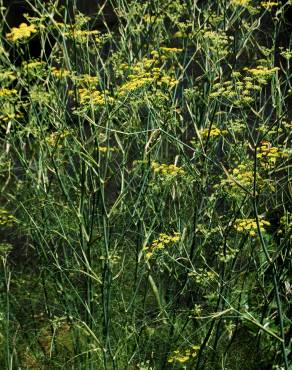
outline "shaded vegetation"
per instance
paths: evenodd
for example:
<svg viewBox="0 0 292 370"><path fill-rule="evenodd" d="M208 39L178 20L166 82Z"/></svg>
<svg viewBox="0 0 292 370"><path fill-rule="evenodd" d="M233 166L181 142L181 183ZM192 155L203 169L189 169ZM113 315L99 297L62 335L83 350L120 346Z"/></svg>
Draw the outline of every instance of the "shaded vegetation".
<svg viewBox="0 0 292 370"><path fill-rule="evenodd" d="M0 316L0 369L126 369L137 370L180 369L213 370L288 369L291 344L291 93L291 26L287 20L292 2L243 0L193 1L167 0L133 1L119 0L97 5L92 16L84 15L75 5L69 8L55 1L22 1L29 10L18 24L12 22L6 2L1 6L0 73L0 239L1 275Z"/></svg>

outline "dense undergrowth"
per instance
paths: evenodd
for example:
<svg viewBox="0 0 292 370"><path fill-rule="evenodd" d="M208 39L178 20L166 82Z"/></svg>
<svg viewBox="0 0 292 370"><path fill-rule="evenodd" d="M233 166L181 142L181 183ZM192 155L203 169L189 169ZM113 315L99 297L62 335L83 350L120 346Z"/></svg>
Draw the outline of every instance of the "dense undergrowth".
<svg viewBox="0 0 292 370"><path fill-rule="evenodd" d="M17 27L8 30L5 8L1 7L0 102L1 151L0 168L0 226L1 288L0 315L0 369L207 369L283 369L288 370L290 338L291 264L291 146L291 42L284 16L290 3L251 0L185 1L161 0L138 1L117 0L112 2L118 23L108 28L102 5L97 10L97 17L105 23L102 29L91 29L92 21L75 9L74 18L68 16L66 8L54 7L54 2L26 1L33 7L35 15ZM40 43L40 56L32 59L30 43L35 39Z"/></svg>

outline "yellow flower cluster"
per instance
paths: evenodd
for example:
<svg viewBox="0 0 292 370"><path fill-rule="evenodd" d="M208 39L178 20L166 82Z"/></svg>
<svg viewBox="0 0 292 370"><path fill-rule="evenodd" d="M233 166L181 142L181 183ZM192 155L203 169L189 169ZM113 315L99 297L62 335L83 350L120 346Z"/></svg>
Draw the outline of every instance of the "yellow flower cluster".
<svg viewBox="0 0 292 370"><path fill-rule="evenodd" d="M248 169L251 167L247 165L247 164L241 164L235 168L230 170L231 178L229 178L225 181L232 187L238 187L236 183L237 182L241 184L241 185L245 187L249 187L253 182L253 171Z"/></svg>
<svg viewBox="0 0 292 370"><path fill-rule="evenodd" d="M229 42L230 38L231 39L233 38L231 36L227 36L225 32L221 31L207 30L205 30L203 34L204 38L211 43L215 48L216 45L216 51L217 49L217 48L221 48L227 46Z"/></svg>
<svg viewBox="0 0 292 370"><path fill-rule="evenodd" d="M62 147L61 141L67 136L69 135L69 131L67 130L62 131L64 132L53 132L48 136L46 137L46 141L49 146L52 147Z"/></svg>
<svg viewBox="0 0 292 370"><path fill-rule="evenodd" d="M219 58L225 57L228 53L228 46L230 42L231 39L232 41L232 36L227 36L225 32L224 31L204 30L202 35L205 43L206 43L209 50L210 51Z"/></svg>
<svg viewBox="0 0 292 370"><path fill-rule="evenodd" d="M28 25L25 23L21 23L18 28L14 27L12 28L11 32L6 34L7 41L8 40L14 42L24 39L29 38L31 35L32 34L37 32L37 30L34 25Z"/></svg>
<svg viewBox="0 0 292 370"><path fill-rule="evenodd" d="M232 101L234 104L239 105L242 103L251 103L254 99L249 95L255 90L260 90L261 87L252 83L252 78L248 76L243 78L243 81L235 81L237 82L230 81L226 81L223 83L216 83L212 86L213 90L210 95L210 98L224 97Z"/></svg>
<svg viewBox="0 0 292 370"><path fill-rule="evenodd" d="M257 234L257 226L256 219L252 218L248 219L237 219L234 224L234 227L236 231L241 232L245 232L247 231L251 237L255 237ZM265 231L265 226L270 226L270 222L262 219L260 217L259 221L260 229L263 234Z"/></svg>
<svg viewBox="0 0 292 370"><path fill-rule="evenodd" d="M135 160L132 162L132 166L135 167L141 165L147 164L148 163L147 160Z"/></svg>
<svg viewBox="0 0 292 370"><path fill-rule="evenodd" d="M157 78L156 84L159 86L165 85L170 87L170 88L174 86L178 83L178 80L175 79L170 76L164 75L166 76L161 76L158 80Z"/></svg>
<svg viewBox="0 0 292 370"><path fill-rule="evenodd" d="M129 66L126 64L122 64L120 68L127 70L131 72L128 76L128 80L118 88L118 94L123 95L136 90L140 88L154 84L158 86L164 85L170 87L170 88L176 85L178 82L176 79L170 76L161 74L161 68L157 67L159 60L167 59L159 55L158 51L151 51L152 58L144 58L133 66ZM179 49L173 48L165 48L167 51L178 52Z"/></svg>
<svg viewBox="0 0 292 370"><path fill-rule="evenodd" d="M55 67L51 67L51 69L52 75L56 77L57 78L62 78L70 76L70 71L64 68L61 68L59 69Z"/></svg>
<svg viewBox="0 0 292 370"><path fill-rule="evenodd" d="M156 16L157 15L146 14L141 18L147 23L152 23L156 22L156 24L158 20L159 20L161 19Z"/></svg>
<svg viewBox="0 0 292 370"><path fill-rule="evenodd" d="M7 82L9 83L15 80L17 77L15 72L7 70L2 70L4 71L0 71L0 80L1 84ZM1 49L0 51L0 56L1 54Z"/></svg>
<svg viewBox="0 0 292 370"><path fill-rule="evenodd" d="M22 67L26 69L36 69L45 65L47 64L44 61L32 60L28 62L26 61L25 60L22 64Z"/></svg>
<svg viewBox="0 0 292 370"><path fill-rule="evenodd" d="M10 113L6 112L8 113L2 114L0 116L0 121L6 122L18 119L19 118L23 117L23 114L19 113L12 112Z"/></svg>
<svg viewBox="0 0 292 370"><path fill-rule="evenodd" d="M0 97L12 96L17 94L17 90L14 89L0 88Z"/></svg>
<svg viewBox="0 0 292 370"><path fill-rule="evenodd" d="M118 90L119 94L122 95L126 94L126 93L134 91L149 84L154 81L154 79L151 75L150 77L150 73L145 73L136 76L130 77L130 81L127 82L122 85Z"/></svg>
<svg viewBox="0 0 292 370"><path fill-rule="evenodd" d="M155 239L150 246L146 246L142 249L144 250L146 259L150 259L156 251L162 250L164 249L166 245L170 245L175 243L179 241L180 239L180 233L175 231L173 235L168 235L164 233L160 233L158 239Z"/></svg>
<svg viewBox="0 0 292 370"><path fill-rule="evenodd" d="M12 215L8 213L8 211L2 208L0 208L0 226L11 226L15 223L17 222L16 218Z"/></svg>
<svg viewBox="0 0 292 370"><path fill-rule="evenodd" d="M236 197L242 194L243 190L251 191L251 187L253 186L254 174L252 168L252 163L248 164L240 164L236 167L229 170L227 174L227 178L222 179L218 184L214 185L214 189L223 189L231 195ZM258 188L262 189L266 184L263 180L261 176L257 173L256 175L257 185Z"/></svg>
<svg viewBox="0 0 292 370"><path fill-rule="evenodd" d="M209 128L203 129L202 129L199 131L202 138L212 137L216 137L227 133L227 131L226 130L222 130L214 126L213 126L209 133Z"/></svg>
<svg viewBox="0 0 292 370"><path fill-rule="evenodd" d="M292 50L289 48L284 49L283 47L279 47L280 51L281 49L280 55L286 59L289 60L292 58Z"/></svg>
<svg viewBox="0 0 292 370"><path fill-rule="evenodd" d="M224 97L232 101L236 105L251 103L254 99L251 94L262 89L262 86L267 84L269 79L271 79L274 75L279 69L278 67L270 68L263 66L259 66L255 68L244 68L246 75L243 77L239 71L234 71L232 74L233 80L229 80L222 83L220 82L213 84L212 88L212 92L210 94L210 98Z"/></svg>
<svg viewBox="0 0 292 370"><path fill-rule="evenodd" d="M232 5L246 7L250 5L251 0L232 0L231 3Z"/></svg>
<svg viewBox="0 0 292 370"><path fill-rule="evenodd" d="M167 53L179 53L183 51L183 49L179 48L162 47L161 48L160 46L160 50ZM153 55L153 52L152 53Z"/></svg>
<svg viewBox="0 0 292 370"><path fill-rule="evenodd" d="M118 149L115 147L103 146L99 146L99 149L98 147L99 152L103 153L112 152L116 151Z"/></svg>
<svg viewBox="0 0 292 370"><path fill-rule="evenodd" d="M39 104L49 104L53 98L54 96L53 91L47 90L46 89L44 85L36 84L32 86L31 87L29 93L30 100Z"/></svg>
<svg viewBox="0 0 292 370"><path fill-rule="evenodd" d="M262 1L261 4L261 6L269 10L273 7L280 5L279 2L267 1Z"/></svg>
<svg viewBox="0 0 292 370"><path fill-rule="evenodd" d="M111 103L115 100L112 97L108 96L107 92L106 90L102 92L101 91L84 88L79 88L78 91L80 101L81 105L93 104L94 105L104 105L107 101L107 103Z"/></svg>
<svg viewBox="0 0 292 370"><path fill-rule="evenodd" d="M194 345L189 348L182 351L177 350L173 351L173 353L168 359L168 363L172 363L176 362L182 364L186 363L187 362L191 359L196 357L200 348L200 346Z"/></svg>
<svg viewBox="0 0 292 370"><path fill-rule="evenodd" d="M80 86L95 87L99 82L99 77L97 76L92 76L88 74L82 74L84 75L72 76L72 77L75 83Z"/></svg>
<svg viewBox="0 0 292 370"><path fill-rule="evenodd" d="M276 162L277 158L283 157L287 156L287 153L282 152L279 148L275 147L272 146L270 142L266 141L263 141L260 146L259 151L257 154L257 159L258 157L261 161L262 166L266 167L268 165L274 165Z"/></svg>
<svg viewBox="0 0 292 370"><path fill-rule="evenodd" d="M97 42L101 42L103 40L100 36L101 32L97 30L82 29L82 27L86 27L86 23L90 22L90 17L82 17L82 19L77 15L75 19L77 21L76 23L69 26L68 25L63 23L64 22L54 22L55 26L57 26L60 30L61 34L65 37L67 37L73 39L77 42L81 43L85 43L88 42L89 38L91 38Z"/></svg>
<svg viewBox="0 0 292 370"><path fill-rule="evenodd" d="M259 65L255 68L244 68L244 69L255 81L256 82L263 85L267 84L268 80L274 76L277 71L281 68L277 67L269 68L268 67Z"/></svg>
<svg viewBox="0 0 292 370"><path fill-rule="evenodd" d="M22 77L29 78L31 78L39 80L46 79L48 74L48 66L46 62L41 60L33 59L28 61L23 61L21 67L21 73Z"/></svg>
<svg viewBox="0 0 292 370"><path fill-rule="evenodd" d="M223 250L223 249L221 246L218 251L215 252L215 256L216 254L220 262L226 263L235 258L237 253L239 252L239 249L235 248L232 248L227 246L226 250Z"/></svg>
<svg viewBox="0 0 292 370"><path fill-rule="evenodd" d="M206 269L200 268L198 268L197 271L193 271L188 273L188 276L193 278L197 284L207 285L208 284L216 278L216 274L212 271L206 271Z"/></svg>
<svg viewBox="0 0 292 370"><path fill-rule="evenodd" d="M71 28L73 29L68 32L64 32L63 35L73 39L78 42L81 43L85 43L88 41L89 37L93 37L96 42L98 43L102 42L102 40L100 36L100 31L96 30L84 30Z"/></svg>
<svg viewBox="0 0 292 370"><path fill-rule="evenodd" d="M185 174L185 171L181 168L173 164L169 165L165 164L160 164L154 161L153 161L151 165L152 168L155 173L158 173L164 175L168 175L172 176L181 175Z"/></svg>

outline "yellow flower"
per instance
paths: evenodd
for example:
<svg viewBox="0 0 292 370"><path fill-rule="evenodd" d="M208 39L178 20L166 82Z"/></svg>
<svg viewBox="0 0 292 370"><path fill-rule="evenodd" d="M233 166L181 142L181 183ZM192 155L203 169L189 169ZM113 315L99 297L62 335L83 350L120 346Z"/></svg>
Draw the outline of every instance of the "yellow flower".
<svg viewBox="0 0 292 370"><path fill-rule="evenodd" d="M108 147L104 147L100 146L98 149L100 152L105 153L108 151Z"/></svg>
<svg viewBox="0 0 292 370"><path fill-rule="evenodd" d="M100 35L100 31L96 30L82 30L74 28L73 28L69 31L71 32L64 32L63 35L75 39L77 42L82 43L86 43L91 35L92 36L93 36L96 42L98 43L102 42L102 39L98 36Z"/></svg>
<svg viewBox="0 0 292 370"><path fill-rule="evenodd" d="M245 69L253 78L257 80L257 82L264 84L266 83L267 79L271 78L278 70L279 72L279 67L267 68L269 67L259 65L255 68L250 68L252 69L245 68Z"/></svg>
<svg viewBox="0 0 292 370"><path fill-rule="evenodd" d="M180 233L178 232L174 232L173 235L168 235L164 233L160 233L158 239L153 240L152 244L148 246L143 247L143 251L146 252L145 257L147 260L152 257L154 253L160 250L163 250L166 246L172 245L179 241L180 239Z"/></svg>
<svg viewBox="0 0 292 370"><path fill-rule="evenodd" d="M153 253L151 252L147 252L145 256L146 256L146 259L150 259L152 257Z"/></svg>
<svg viewBox="0 0 292 370"><path fill-rule="evenodd" d="M99 146L98 150L102 153L113 152L117 150L117 148L115 147L103 146Z"/></svg>
<svg viewBox="0 0 292 370"><path fill-rule="evenodd" d="M178 53L183 51L183 49L179 48L162 47L160 47L160 48L161 50L168 53Z"/></svg>
<svg viewBox="0 0 292 370"><path fill-rule="evenodd" d="M209 137L216 137L223 133L219 128L213 126L213 127L210 131L209 133L209 128L203 129L200 131L202 137L204 138L208 137L209 134Z"/></svg>
<svg viewBox="0 0 292 370"><path fill-rule="evenodd" d="M236 6L239 6L246 7L250 4L251 0L232 0L232 2L231 3Z"/></svg>
<svg viewBox="0 0 292 370"><path fill-rule="evenodd" d="M22 64L22 66L25 70L29 70L40 69L38 68L43 67L47 64L44 61L32 60L28 62L26 61L25 60Z"/></svg>
<svg viewBox="0 0 292 370"><path fill-rule="evenodd" d="M70 75L70 71L67 70L63 68L59 69L55 68L57 67L52 67L51 70L53 75L58 78L66 77Z"/></svg>
<svg viewBox="0 0 292 370"><path fill-rule="evenodd" d="M17 90L13 89L1 88L0 91L0 97L5 96L9 96L17 94Z"/></svg>
<svg viewBox="0 0 292 370"><path fill-rule="evenodd" d="M107 91L101 92L101 91L83 88L79 88L78 91L81 105L89 104L98 105L104 105L106 102L111 103L115 100L113 98L107 95Z"/></svg>
<svg viewBox="0 0 292 370"><path fill-rule="evenodd" d="M167 359L168 363L172 363L177 362L182 364L187 362L190 360L190 356L194 358L195 357L197 356L200 346L193 345L191 347L181 351L181 352L178 350L173 351L173 354Z"/></svg>
<svg viewBox="0 0 292 370"><path fill-rule="evenodd" d="M278 2L268 1L262 1L261 4L261 6L269 10L273 7L276 6L280 5L279 4Z"/></svg>
<svg viewBox="0 0 292 370"><path fill-rule="evenodd" d="M34 25L28 25L25 23L21 23L18 28L14 27L12 28L11 32L6 34L7 41L8 40L14 42L22 39L29 38L31 35L32 34L37 32L37 30Z"/></svg>
<svg viewBox="0 0 292 370"><path fill-rule="evenodd" d="M0 208L0 226L9 226L7 227L14 225L12 224L17 222L17 219L12 215L8 213L8 211L2 208Z"/></svg>
<svg viewBox="0 0 292 370"><path fill-rule="evenodd" d="M248 229L248 233L251 237L255 237L257 234L257 226L256 219L250 219L246 218L248 219L237 219L234 224L234 227L237 232L244 232ZM266 231L264 226L270 226L270 222L262 219L260 216L258 222L259 222L260 230L263 234Z"/></svg>
<svg viewBox="0 0 292 370"><path fill-rule="evenodd" d="M260 164L264 167L266 167L270 164L274 165L276 162L277 158L283 157L287 156L287 154L276 147L272 147L271 143L267 141L263 141L261 144L259 148L259 152L257 154L257 158L261 160Z"/></svg>
<svg viewBox="0 0 292 370"><path fill-rule="evenodd" d="M56 147L61 148L62 146L62 141L63 141L65 137L69 135L69 131L65 130L62 132L53 132L45 138L47 144L51 147Z"/></svg>
<svg viewBox="0 0 292 370"><path fill-rule="evenodd" d="M160 164L156 162L152 162L151 166L153 170L155 173L159 173L163 175L168 175L172 176L181 175L185 174L185 171L181 168L173 164L169 165L164 164Z"/></svg>
<svg viewBox="0 0 292 370"><path fill-rule="evenodd" d="M152 15L148 14L146 14L141 18L144 18L142 19L146 21L145 22L149 23L153 23L157 20L157 16Z"/></svg>
<svg viewBox="0 0 292 370"><path fill-rule="evenodd" d="M157 67L158 60L159 58L159 53L155 50L151 51L152 58L144 58L137 62L133 67L123 64L121 65L122 69L128 69L129 75L128 73L127 79L122 85L118 87L117 91L120 96L122 96L126 94L142 88L154 87L154 90L158 86L164 86L171 87L175 86L178 82L175 78L171 76L161 75L161 68ZM177 48L161 48L169 53L171 51L172 53L181 51ZM163 56L160 57L162 61Z"/></svg>
<svg viewBox="0 0 292 370"><path fill-rule="evenodd" d="M179 358L178 356L176 360L181 363L184 363L188 361L189 360L189 356L180 356Z"/></svg>
<svg viewBox="0 0 292 370"><path fill-rule="evenodd" d="M6 122L18 119L19 118L23 117L23 114L19 113L8 113L4 114L1 114L0 117L0 121Z"/></svg>
<svg viewBox="0 0 292 370"><path fill-rule="evenodd" d="M154 79L150 77L143 77L141 78L134 79L134 78L130 81L125 83L121 86L120 87L118 91L122 95L128 92L131 92L137 89L147 85L152 82L154 81Z"/></svg>
<svg viewBox="0 0 292 370"><path fill-rule="evenodd" d="M0 79L1 83L4 81L12 82L13 81L17 78L16 73L12 71L6 70L0 72ZM0 56L2 53L1 48L0 50Z"/></svg>
<svg viewBox="0 0 292 370"><path fill-rule="evenodd" d="M92 76L88 74L83 74L85 75L82 75L74 77L74 79L78 84L82 85L86 85L92 87L96 86L99 82L99 78L96 76Z"/></svg>

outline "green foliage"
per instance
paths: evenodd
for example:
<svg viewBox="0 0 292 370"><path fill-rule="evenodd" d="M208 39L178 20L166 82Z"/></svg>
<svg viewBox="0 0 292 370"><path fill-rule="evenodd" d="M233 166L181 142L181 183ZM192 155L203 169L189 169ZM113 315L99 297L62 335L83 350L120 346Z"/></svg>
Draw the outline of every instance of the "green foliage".
<svg viewBox="0 0 292 370"><path fill-rule="evenodd" d="M111 3L117 18L115 26L106 25L106 8L97 5L95 17L105 23L100 30L92 29L92 19L77 11L70 17L65 8L55 6L53 1L44 2L37 0L28 2L34 5L35 17L26 16L27 21L2 34L0 45L0 132L0 252L1 264L0 323L0 369L133 369L147 370L170 369L288 369L290 341L291 265L291 146L291 44L280 44L285 28L284 16L287 3L249 0L191 1L170 0L132 1L116 0ZM38 40L41 46L40 58L31 58L29 42ZM1 7L1 29L5 24L6 10ZM44 49L49 42L50 52Z"/></svg>

